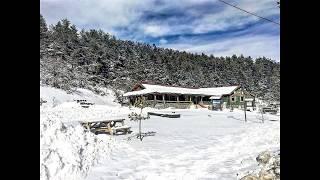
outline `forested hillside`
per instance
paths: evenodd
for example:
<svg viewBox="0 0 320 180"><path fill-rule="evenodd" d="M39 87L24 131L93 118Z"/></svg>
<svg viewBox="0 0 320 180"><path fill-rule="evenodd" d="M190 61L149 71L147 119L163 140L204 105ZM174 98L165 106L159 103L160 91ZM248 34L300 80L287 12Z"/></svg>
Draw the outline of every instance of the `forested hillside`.
<svg viewBox="0 0 320 180"><path fill-rule="evenodd" d="M154 83L188 87L209 87L233 85L240 85L257 96L269 100L280 100L280 63L274 61L264 57L255 59L247 57L233 55L232 57L217 57L210 55L189 53L170 49L155 47L157 46L137 42L120 40L111 35L100 30L79 30L66 19L60 21L56 24L48 27L44 19L40 14L40 83L71 91L77 87L93 89L105 86L115 89L127 91L134 83L144 80L150 81Z"/></svg>

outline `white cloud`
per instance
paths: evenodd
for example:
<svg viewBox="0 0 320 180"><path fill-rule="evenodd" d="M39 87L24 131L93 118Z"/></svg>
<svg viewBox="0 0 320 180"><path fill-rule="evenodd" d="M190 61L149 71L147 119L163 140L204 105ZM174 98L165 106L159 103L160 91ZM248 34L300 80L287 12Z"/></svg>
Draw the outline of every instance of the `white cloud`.
<svg viewBox="0 0 320 180"><path fill-rule="evenodd" d="M236 37L231 38L233 39L228 39L210 42L211 43L203 43L195 44L191 42L182 42L174 44L169 44L163 45L163 47L174 48L172 49L182 50L195 53L199 53L212 54L215 56L231 56L234 54L239 55L243 54L245 56L250 56L254 58L265 56L265 57L270 58L277 61L280 61L280 40L278 36L274 36L256 35L252 36L247 34L246 36Z"/></svg>
<svg viewBox="0 0 320 180"><path fill-rule="evenodd" d="M227 7L222 11L218 13L209 14L200 19L194 24L195 28L193 31L195 33L204 33L210 31L220 31L225 30L231 27L240 27L250 22L255 22L262 19L248 14L233 7L225 5ZM230 2L230 3L260 16L265 16L265 17L279 14L280 10L276 6L276 2L266 1L244 0L242 0L235 3ZM272 3L275 3L273 8ZM216 3L221 3L220 1Z"/></svg>
<svg viewBox="0 0 320 180"><path fill-rule="evenodd" d="M139 18L141 12L137 11L137 7L143 7L149 3L140 1L124 0L63 0L41 0L40 7L40 11L44 16L49 24L54 24L60 20L64 18L68 18L73 23L80 27L100 28L106 31L112 31L114 28L128 26Z"/></svg>
<svg viewBox="0 0 320 180"><path fill-rule="evenodd" d="M208 54L212 53L217 56L223 55L242 54L253 57L264 56L280 60L279 49L279 36L257 35L257 32L253 32L242 37L231 37L231 39L221 40L210 39L205 42L198 41L196 42L192 39L181 39L175 44L171 43L169 39L163 39L162 36L206 33L216 31L227 31L234 28L238 28L248 23L254 23L258 21L258 18L249 15L237 9L228 6L216 0L179 0L175 1L169 0L156 1L150 0L40 0L40 11L47 21L47 24L52 24L64 18L67 18L80 29L87 28L103 29L105 31L113 34L120 38L141 41L146 41L149 37L156 38L160 38L159 44L163 46L195 52L204 52ZM274 0L265 0L261 1L253 0L227 0L231 3L252 12L265 17L279 15L279 9ZM183 17L172 15L173 23L166 20L155 21L141 18L147 9L150 12L164 13L179 12L191 17L189 22L184 21ZM209 3L210 7L202 6L197 5L207 5L204 3ZM123 28L121 32L117 28ZM201 12L205 9L205 13Z"/></svg>
<svg viewBox="0 0 320 180"><path fill-rule="evenodd" d="M169 33L170 29L168 26L151 25L150 25L148 25L144 27L143 26L144 34L149 35L152 37L157 37L165 35Z"/></svg>
<svg viewBox="0 0 320 180"><path fill-rule="evenodd" d="M168 0L162 0L160 4L150 0L66 0L40 0L40 8L41 12L50 24L55 23L63 18L68 18L79 27L85 27L92 26L104 29L106 31L110 31L115 28L119 27L134 26L139 26L142 33L155 37L165 35L172 35L182 33L204 33L210 31L224 30L230 27L242 26L244 23L257 21L258 19L234 8L226 5L216 0L215 1L203 0L180 0L176 1ZM152 12L160 12L168 8L180 10L184 10L189 16L202 16L197 19L186 24L180 24L168 25L168 22L164 21L157 24L152 24L152 22L144 22L139 19L144 11L144 10L148 10ZM237 1L230 1L230 3L235 4L252 12L265 16L279 14L279 8L276 7L276 3L272 1L239 0ZM193 10L192 8L203 3L212 3L225 8L223 11L219 12L214 11L204 14L200 11Z"/></svg>
<svg viewBox="0 0 320 180"><path fill-rule="evenodd" d="M162 38L162 39L159 40L159 43L162 44L167 44L169 42L167 40Z"/></svg>

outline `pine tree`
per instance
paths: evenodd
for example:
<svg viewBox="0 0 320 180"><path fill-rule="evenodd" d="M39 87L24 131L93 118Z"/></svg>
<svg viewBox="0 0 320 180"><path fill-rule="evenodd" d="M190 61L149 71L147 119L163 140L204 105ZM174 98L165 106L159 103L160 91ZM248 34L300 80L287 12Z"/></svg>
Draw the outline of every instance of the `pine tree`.
<svg viewBox="0 0 320 180"><path fill-rule="evenodd" d="M126 91L130 89L132 85L139 81L148 80L152 82L167 85L190 87L212 87L217 86L240 85L252 93L262 98L269 99L280 100L280 64L264 57L255 59L248 57L234 55L230 57L222 57L208 56L204 54L188 53L175 50L156 47L156 46L138 42L119 40L115 37L100 30L82 30L78 33L76 26L66 19L60 21L53 25L48 29L45 21L40 13L40 79L41 83L47 84L57 87L66 89L75 87L92 88L96 86L106 86L120 90Z"/></svg>
<svg viewBox="0 0 320 180"><path fill-rule="evenodd" d="M40 15L40 39L48 38L47 37L48 30L47 25L45 21L45 20L41 14Z"/></svg>

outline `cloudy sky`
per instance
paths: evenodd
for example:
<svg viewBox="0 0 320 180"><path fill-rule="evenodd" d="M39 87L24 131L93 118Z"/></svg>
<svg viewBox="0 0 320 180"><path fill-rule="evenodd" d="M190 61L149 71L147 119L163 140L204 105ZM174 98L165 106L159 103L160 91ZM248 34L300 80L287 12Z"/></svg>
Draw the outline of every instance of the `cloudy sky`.
<svg viewBox="0 0 320 180"><path fill-rule="evenodd" d="M40 0L40 12L45 18L48 24L54 24L58 21L64 18L68 19L80 29L101 29L116 36L117 38L155 44L158 46L199 53L212 54L215 56L230 56L234 54L255 57L253 58L264 56L280 62L280 26L248 14L225 4L217 0ZM280 10L276 4L276 0L223 0L225 1L261 16L280 23Z"/></svg>

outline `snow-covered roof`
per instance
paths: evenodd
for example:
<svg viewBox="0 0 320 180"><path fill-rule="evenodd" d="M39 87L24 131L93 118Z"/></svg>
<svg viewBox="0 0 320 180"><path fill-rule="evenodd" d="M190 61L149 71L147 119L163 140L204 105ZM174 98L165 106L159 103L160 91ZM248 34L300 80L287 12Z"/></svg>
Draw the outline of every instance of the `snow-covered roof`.
<svg viewBox="0 0 320 180"><path fill-rule="evenodd" d="M157 85L145 84L141 84L145 89L125 93L123 96L136 96L146 94L158 93L165 94L182 94L197 95L216 96L220 96L230 94L240 86L217 87L215 88L194 88L196 89L177 87L173 87Z"/></svg>

